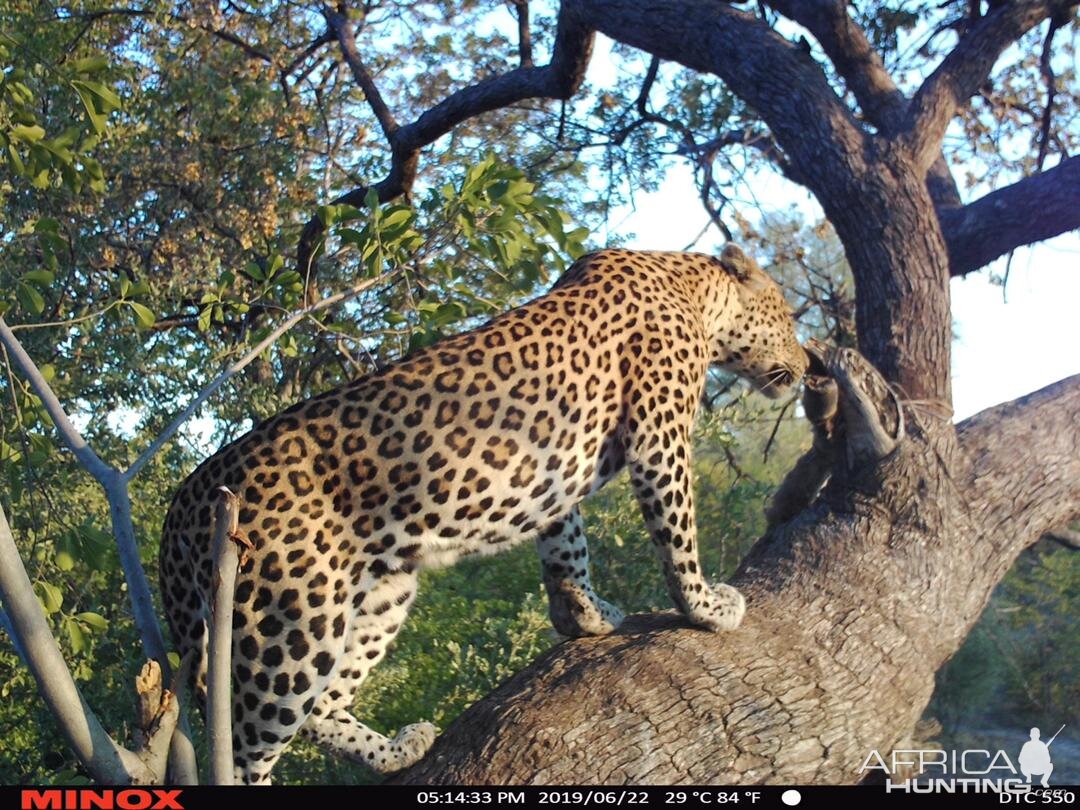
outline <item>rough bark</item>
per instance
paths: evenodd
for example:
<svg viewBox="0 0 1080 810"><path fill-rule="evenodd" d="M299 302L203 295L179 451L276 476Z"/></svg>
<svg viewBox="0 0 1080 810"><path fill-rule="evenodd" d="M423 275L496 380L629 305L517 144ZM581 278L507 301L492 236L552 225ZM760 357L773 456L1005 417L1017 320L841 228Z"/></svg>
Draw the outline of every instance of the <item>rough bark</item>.
<svg viewBox="0 0 1080 810"><path fill-rule="evenodd" d="M935 670L958 648L1007 568L1024 547L1074 514L1080 501L1080 380L1078 376L965 421L955 432L947 422L909 407L906 441L883 461L850 469L839 464L818 502L789 523L776 527L754 547L733 582L747 595L748 617L735 633L716 635L690 627L674 613L630 617L614 636L565 642L466 711L442 736L429 756L398 779L412 784L755 783L854 783L869 750L887 752L908 738L933 690Z"/></svg>

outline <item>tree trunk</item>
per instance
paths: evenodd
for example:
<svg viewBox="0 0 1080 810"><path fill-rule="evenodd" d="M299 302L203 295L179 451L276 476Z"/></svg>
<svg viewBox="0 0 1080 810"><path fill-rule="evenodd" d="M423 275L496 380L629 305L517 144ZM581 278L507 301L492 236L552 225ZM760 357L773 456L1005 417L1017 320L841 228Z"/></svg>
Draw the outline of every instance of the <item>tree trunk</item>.
<svg viewBox="0 0 1080 810"><path fill-rule="evenodd" d="M886 753L904 744L932 694L935 671L955 652L989 600L993 588L1023 548L1076 513L1080 489L1080 375L1014 402L991 409L953 428L945 419L908 407L906 439L884 460L850 470L842 461L816 503L789 522L773 529L755 545L734 579L749 601L746 620L733 634L714 634L691 627L674 613L630 617L616 635L565 642L469 709L444 733L427 757L397 779L410 784L658 784L849 783L861 780L859 770L871 749Z"/></svg>

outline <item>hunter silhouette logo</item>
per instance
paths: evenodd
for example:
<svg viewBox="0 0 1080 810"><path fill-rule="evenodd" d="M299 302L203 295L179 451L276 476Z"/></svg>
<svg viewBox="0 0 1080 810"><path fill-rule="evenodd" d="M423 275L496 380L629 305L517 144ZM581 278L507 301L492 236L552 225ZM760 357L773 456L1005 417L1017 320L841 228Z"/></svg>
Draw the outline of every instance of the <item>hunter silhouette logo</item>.
<svg viewBox="0 0 1080 810"><path fill-rule="evenodd" d="M1050 754L1049 747L1064 728L1064 723L1053 736L1045 743L1040 740L1040 730L1036 728L1031 728L1029 741L1023 745L1018 758L1020 769L1030 785L1033 775L1040 775L1042 788L1049 787L1049 778L1053 771L1053 766Z"/></svg>

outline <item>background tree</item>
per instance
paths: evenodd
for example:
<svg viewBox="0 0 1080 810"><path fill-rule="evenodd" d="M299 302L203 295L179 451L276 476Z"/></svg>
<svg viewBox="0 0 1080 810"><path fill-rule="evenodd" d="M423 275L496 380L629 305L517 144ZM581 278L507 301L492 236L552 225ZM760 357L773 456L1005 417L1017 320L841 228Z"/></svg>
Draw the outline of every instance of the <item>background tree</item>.
<svg viewBox="0 0 1080 810"><path fill-rule="evenodd" d="M478 756L459 740L495 732L498 714L484 703L453 733L416 779L692 779L691 760L727 778L851 780L864 752L903 741L929 698L934 672L961 643L997 582L1023 547L1076 515L1076 448L1065 447L1078 410L1075 381L952 430L950 423L948 277L976 270L1000 254L1080 226L1076 149L1075 7L1064 2L918 4L607 2L569 0L561 4L460 2L339 4L83 3L62 9L9 2L2 25L26 62L55 68L5 81L39 91L60 75L91 83L79 62L106 51L123 110L95 154L100 173L78 188L6 187L0 288L29 353L54 373L53 387L88 416L86 431L103 456L123 468L223 363L249 349L280 315L393 265L407 272L348 306L308 320L202 411L214 440L237 434L256 418L528 296L611 210L662 180L673 159L690 161L714 227L766 248L789 279L806 327L858 346L905 399L910 430L896 458L859 476L838 469L820 502L757 546L740 575L754 607L749 627L732 637L706 637L685 628L562 647L541 665L613 684L588 733L528 742L501 728L499 756ZM82 677L104 657L126 663L94 681L105 695L119 670L135 671L128 615L109 601L121 586L102 534L104 502L53 448L49 422L18 377L8 374L0 454L15 531ZM467 684L450 705L462 707L545 646L539 605L489 580L496 647L478 655L472 638L425 653L433 671ZM743 455L755 414L739 429L705 425L704 440L726 464L709 528L732 540L709 568L727 569L762 526L756 512L779 468L757 470ZM843 244L856 296L830 248L779 218L763 219L747 201L766 170L812 191ZM134 518L147 562L153 558L164 500L208 443L190 431L146 467ZM604 657L623 666L680 671L715 685L673 704L671 736L650 737L649 719L672 686L660 681L641 699L602 674ZM114 104L107 96L32 92L33 116L50 140L79 122L77 148ZM451 595L443 604L419 605L414 645L475 608ZM416 719L402 662L361 699L407 704L385 722ZM614 39L615 79L593 88L583 82L597 31ZM527 730L531 715L568 732L580 721L544 703L508 712ZM786 465L805 433L785 426L770 443L771 422L756 442L784 447L771 463ZM630 506L617 488L593 513L631 530ZM718 378L709 401L726 408L733 390ZM391 244L364 252L388 216ZM78 619L88 611L112 620L107 634ZM572 678L553 699L581 706ZM38 133L3 129L19 151ZM507 562L526 582L533 562L521 555ZM643 587L631 606L661 605ZM668 738L688 759L663 758ZM631 543L610 557L615 577ZM545 769L562 756L568 771Z"/></svg>

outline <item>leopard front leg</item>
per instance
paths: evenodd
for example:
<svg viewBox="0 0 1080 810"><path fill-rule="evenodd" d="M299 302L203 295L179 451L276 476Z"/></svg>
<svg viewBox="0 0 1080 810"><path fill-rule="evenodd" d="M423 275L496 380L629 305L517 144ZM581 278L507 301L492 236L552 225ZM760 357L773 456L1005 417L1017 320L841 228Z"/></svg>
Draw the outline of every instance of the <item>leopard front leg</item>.
<svg viewBox="0 0 1080 810"><path fill-rule="evenodd" d="M549 600L549 611L552 622L558 632L568 636L603 635L611 632L623 621L624 615L618 608L598 598L591 585L588 567L589 558L587 544L579 509L575 506L570 513L550 526L537 537L537 546L542 565L543 579Z"/></svg>
<svg viewBox="0 0 1080 810"><path fill-rule="evenodd" d="M665 436L665 447L658 449L654 445L630 465L632 484L652 540L661 560L669 592L676 605L693 623L715 631L736 629L745 614L745 601L740 592L727 584L710 585L701 573L696 543L697 539L690 460L689 431L671 427Z"/></svg>

